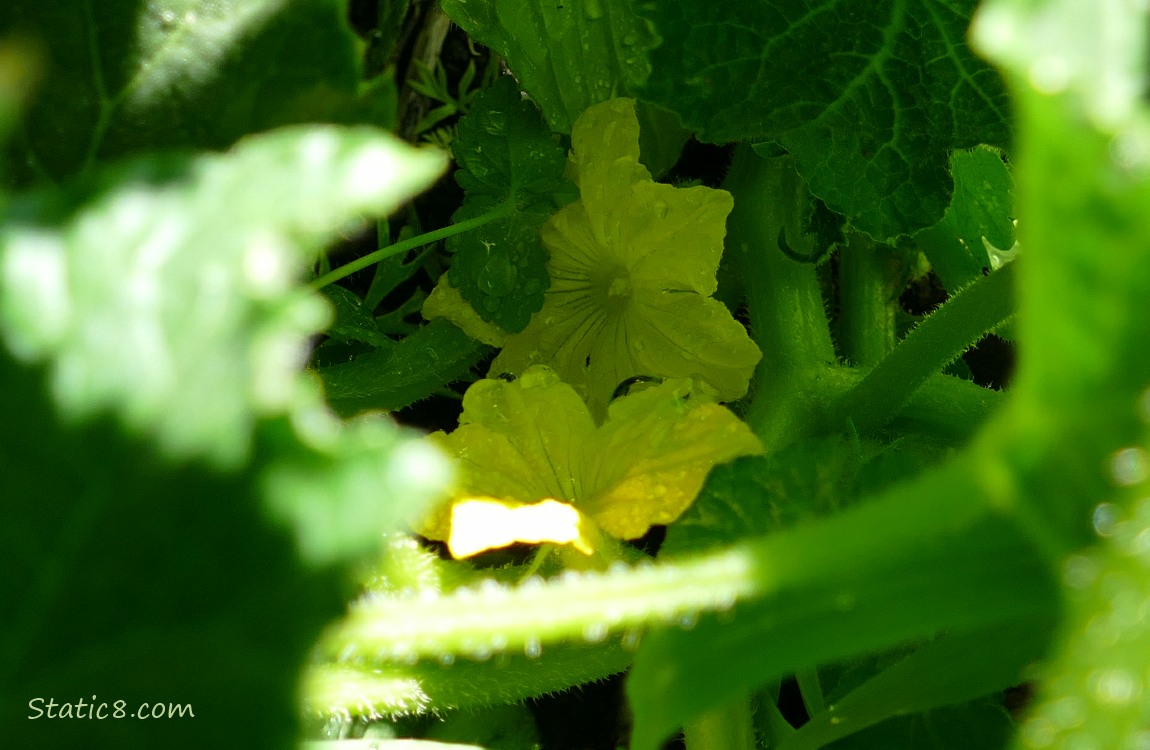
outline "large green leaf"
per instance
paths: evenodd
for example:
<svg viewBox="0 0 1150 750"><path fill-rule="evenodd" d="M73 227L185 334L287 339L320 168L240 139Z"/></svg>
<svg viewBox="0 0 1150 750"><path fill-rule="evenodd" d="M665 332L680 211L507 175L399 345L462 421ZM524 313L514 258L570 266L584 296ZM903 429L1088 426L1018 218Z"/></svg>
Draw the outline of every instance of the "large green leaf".
<svg viewBox="0 0 1150 750"><path fill-rule="evenodd" d="M26 39L44 52L45 72L14 154L18 180L64 178L107 158L164 146L225 148L242 135L290 123L366 121L389 124L395 108L385 86L358 100L359 70L356 39L344 20L343 1L231 0L207 3L196 0L76 0L46 3L33 0L12 0L0 6L0 35Z"/></svg>
<svg viewBox="0 0 1150 750"><path fill-rule="evenodd" d="M952 183L947 169L950 150L984 143L1007 145L1009 108L1004 87L995 72L971 54L964 39L974 0L910 0L894 3L845 4L835 0L768 2L761 0L719 3L702 0L640 3L640 13L651 20L662 41L650 54L652 73L638 94L677 113L707 141L775 140L792 153L813 194L860 229L880 239L909 233L938 222L948 204Z"/></svg>
<svg viewBox="0 0 1150 750"><path fill-rule="evenodd" d="M442 155L414 150L376 132L313 126L254 137L223 156L143 158L100 173L86 184L31 194L11 204L0 226L0 485L0 591L0 719L6 743L16 747L210 747L283 748L297 738L297 671L323 623L339 613L343 580L332 578L332 565L377 546L381 532L419 512L446 477L446 466L420 442L409 441L386 419L342 425L322 406L318 390L298 373L307 339L326 319L324 305L293 282L318 249L361 213L386 211L432 181L445 165ZM172 703L183 717L157 718Z"/></svg>
<svg viewBox="0 0 1150 750"><path fill-rule="evenodd" d="M383 213L430 183L446 164L441 152L414 150L372 131L318 127L284 130L244 142L230 154L189 159L150 158L125 164L72 193L40 192L14 204L0 234L0 329L12 350L28 362L50 358L52 385L62 413L74 420L113 407L130 428L155 434L163 450L173 456L206 456L221 464L236 465L245 460L254 419L286 411L305 352L306 337L320 329L328 316L319 299L293 289L293 283L327 240L362 212Z"/></svg>

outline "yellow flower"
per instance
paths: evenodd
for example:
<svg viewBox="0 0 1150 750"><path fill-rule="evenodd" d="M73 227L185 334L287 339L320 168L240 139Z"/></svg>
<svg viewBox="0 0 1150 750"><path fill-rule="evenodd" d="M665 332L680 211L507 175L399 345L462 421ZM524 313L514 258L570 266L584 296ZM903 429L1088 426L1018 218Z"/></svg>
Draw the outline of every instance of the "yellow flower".
<svg viewBox="0 0 1150 750"><path fill-rule="evenodd" d="M672 381L614 401L604 424L596 426L584 401L550 368L534 365L513 383L491 378L476 382L466 392L459 428L449 434L439 432L430 436L457 459L458 477L453 499L427 519L419 531L430 538L447 541L454 556L462 557L515 542L571 544L587 554L595 550L599 532L623 539L640 537L653 525L671 523L692 504L712 467L739 456L761 453L761 445L748 427L725 408L702 397L687 379Z"/></svg>
<svg viewBox="0 0 1150 750"><path fill-rule="evenodd" d="M745 329L720 302L712 298L725 234L725 220L734 203L727 192L704 187L678 188L654 182L639 160L639 128L632 99L615 99L590 107L574 124L569 174L580 188L580 199L560 210L543 226L542 239L550 254L548 269L551 284L541 308L522 332L502 338L503 350L493 362L490 374L520 374L533 364L549 364L588 401L594 414L601 415L615 388L626 379L641 375L671 378L691 378L710 387L722 402L742 397L761 354ZM462 325L476 314L464 304L448 304L441 294L424 316L444 315Z"/></svg>

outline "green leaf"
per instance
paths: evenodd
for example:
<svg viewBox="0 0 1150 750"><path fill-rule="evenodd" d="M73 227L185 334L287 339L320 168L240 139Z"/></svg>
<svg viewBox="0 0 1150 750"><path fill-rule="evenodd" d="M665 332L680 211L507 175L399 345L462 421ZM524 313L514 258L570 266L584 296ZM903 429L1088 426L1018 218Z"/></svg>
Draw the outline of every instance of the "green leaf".
<svg viewBox="0 0 1150 750"><path fill-rule="evenodd" d="M1042 671L1038 695L1018 736L1030 747L1132 747L1146 741L1146 676L1150 661L1150 629L1142 616L1150 600L1146 572L1148 527L1146 450L1150 445L1146 389L1150 379L1150 321L1144 313L1150 289L1150 113L1142 93L1146 83L1147 8L1113 1L1087 8L1076 3L1053 0L1045 3L991 2L983 9L973 38L1012 77L1019 93L1020 151L1012 162L1017 176L1020 242L1029 249L1020 273L1029 283L1020 299L1018 333L1030 357L1016 379L1020 419L1062 434L1060 463L1045 461L1042 466L1061 466L1058 476L1091 491L1053 496L1041 511L1082 546L1061 560L1064 599L1068 610L1056 639L1055 652Z"/></svg>
<svg viewBox="0 0 1150 750"><path fill-rule="evenodd" d="M858 451L839 436L803 440L772 455L743 457L713 469L694 504L670 527L659 556L666 557L721 547L737 539L760 535L791 526L798 521L828 514L840 508L850 491L852 481L859 464ZM754 503L745 502L748 497L758 498Z"/></svg>
<svg viewBox="0 0 1150 750"><path fill-rule="evenodd" d="M154 435L166 455L206 457L220 465L238 466L245 460L255 419L285 413L295 393L307 337L321 328L328 314L318 299L292 286L327 240L362 212L384 213L430 183L445 165L441 153L415 150L373 131L304 126L252 138L225 155L170 159L156 157L128 163L69 193L39 192L14 204L0 234L0 333L10 348L25 362L50 360L52 386L62 413L74 421L113 408L130 430ZM68 207L80 195L87 202Z"/></svg>
<svg viewBox="0 0 1150 750"><path fill-rule="evenodd" d="M980 147L970 151L956 151L950 158L955 187L950 204L943 219L939 224L916 235L916 240L941 278L946 289L956 291L980 276L985 268L993 268L983 240L998 248L1008 250L1014 245L1013 206L1013 180L999 152L989 147Z"/></svg>
<svg viewBox="0 0 1150 750"><path fill-rule="evenodd" d="M752 689L799 670L928 637L945 630L954 633L968 632L1027 617L1051 617L1055 598L1047 564L1030 539L1025 516L1002 515L995 500L970 495L975 487L987 492L982 480L972 480L974 459L964 459L925 474L916 481L898 485L880 497L815 523L772 534L755 543L751 567L774 590L771 594L736 608L734 616L706 615L690 630L668 628L648 633L639 651L627 687L635 717L633 749L653 749L685 721L743 696ZM1000 470L987 461L987 478ZM975 510L984 503L994 511Z"/></svg>
<svg viewBox="0 0 1150 750"><path fill-rule="evenodd" d="M999 701L990 698L944 707L908 716L899 716L844 739L825 746L829 750L888 750L893 747L902 750L966 750L973 748L988 750L1004 747L1014 730L1014 723Z"/></svg>
<svg viewBox="0 0 1150 750"><path fill-rule="evenodd" d="M569 133L575 120L587 107L617 96L626 96L631 82L644 80L651 70L641 51L655 42L646 24L632 10L629 3L607 0L443 0L443 10L474 39L492 49L505 59L523 88L539 105L550 127L557 132Z"/></svg>
<svg viewBox="0 0 1150 750"><path fill-rule="evenodd" d="M452 217L456 224L507 205L507 215L479 228L448 238L447 249L454 253L449 280L484 319L512 332L524 330L532 315L543 306L543 295L550 283L545 265L549 256L539 237L540 225L558 208L556 193L574 191L563 177L565 152L553 138L530 102L522 100L514 81L507 76L476 97L472 113L460 121L452 148L460 168L455 178L466 193L464 204Z"/></svg>
<svg viewBox="0 0 1150 750"><path fill-rule="evenodd" d="M884 735L895 728L886 720L900 716L908 716L895 722L901 725L907 721L923 723L937 718L931 710L993 693L1024 682L1026 666L1043 656L1048 643L1051 623L1047 620L1037 620L965 633L946 635L920 648L832 703L828 710L813 716L779 750L803 750L823 747L841 738L856 735L850 742L840 743L844 747L871 747L866 729L879 725ZM885 745L904 747L933 747L937 745L917 742L909 745ZM967 747L991 747L998 743L970 742ZM994 724L1000 733L1009 728L1009 720ZM999 704L998 712L1004 720L1006 715ZM943 742L950 741L943 734L939 739Z"/></svg>
<svg viewBox="0 0 1150 750"><path fill-rule="evenodd" d="M45 74L24 124L23 137L17 145L18 182L26 183L35 178L58 181L108 158L166 146L224 148L245 134L305 121L391 123L395 96L385 81L358 98L359 72L357 41L343 18L345 4L339 0L298 3L287 0L227 0L207 4L193 0L161 0L145 3L119 0L54 3L13 0L0 7L0 36L16 36L37 45L46 55Z"/></svg>
<svg viewBox="0 0 1150 750"><path fill-rule="evenodd" d="M19 363L0 345L0 408L6 420L0 434L3 522L0 526L0 581L5 603L0 610L0 719L7 745L45 749L139 747L201 748L208 747L282 748L295 739L298 717L295 683L299 664L325 622L340 613L337 582L301 564L290 535L262 511L253 473L218 474L198 465L174 466L158 454L154 442L127 434L112 420L102 416L77 427L62 422L42 373ZM128 717L144 702L189 705L194 717L148 720L114 719L115 701L122 701ZM50 698L76 714L76 702L106 704L105 720L49 719L45 713Z"/></svg>
<svg viewBox="0 0 1150 750"><path fill-rule="evenodd" d="M966 48L965 35L974 0L916 0L900 3L873 3L844 10L834 1L772 3L761 1L726 3L690 0L676 3L640 3L640 13L651 21L662 41L649 55L653 72L638 92L641 97L674 111L703 138L711 142L775 140L793 154L812 193L849 219L853 226L881 240L937 224L949 201L951 185L946 163L951 150L986 143L1007 145L1009 110L1005 89L996 74Z"/></svg>
<svg viewBox="0 0 1150 750"><path fill-rule="evenodd" d="M457 327L439 319L423 326L393 345L358 357L350 362L322 367L318 371L324 383L330 403L339 412L346 415L369 410L395 411L426 397L438 388L463 378L491 349L471 339Z"/></svg>
<svg viewBox="0 0 1150 750"><path fill-rule="evenodd" d="M335 319L327 330L328 336L333 340L340 342L363 342L377 347L388 346L391 342L380 330L374 317L359 297L352 292L337 285L329 285L320 291L333 306Z"/></svg>

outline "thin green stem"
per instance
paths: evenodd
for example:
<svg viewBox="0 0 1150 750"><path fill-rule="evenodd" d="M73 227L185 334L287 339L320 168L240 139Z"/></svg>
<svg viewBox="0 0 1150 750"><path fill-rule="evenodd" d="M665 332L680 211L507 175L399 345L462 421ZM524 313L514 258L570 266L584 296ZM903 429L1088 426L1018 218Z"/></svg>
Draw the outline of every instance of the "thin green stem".
<svg viewBox="0 0 1150 750"><path fill-rule="evenodd" d="M797 671L795 676L808 716L813 717L822 713L826 708L825 702L816 666Z"/></svg>
<svg viewBox="0 0 1150 750"><path fill-rule="evenodd" d="M840 425L849 420L862 433L884 426L929 377L955 359L987 333L1008 321L1014 311L1014 272L1012 264L969 285L922 322L911 332L853 388L842 397L831 413L831 426Z"/></svg>
<svg viewBox="0 0 1150 750"><path fill-rule="evenodd" d="M756 750L753 716L748 700L744 699L707 712L689 721L684 727L684 744L688 750Z"/></svg>
<svg viewBox="0 0 1150 750"><path fill-rule="evenodd" d="M318 290L332 283L392 256L401 254L415 248L475 229L509 215L516 208L513 200L507 200L484 214L392 244L333 270L312 281L308 286L314 290Z"/></svg>
<svg viewBox="0 0 1150 750"><path fill-rule="evenodd" d="M879 245L860 233L852 233L848 246L839 253L839 296L841 313L838 338L842 355L853 364L860 367L873 367L893 349L896 341L894 296L896 291L896 282L900 276L898 259L890 248Z"/></svg>

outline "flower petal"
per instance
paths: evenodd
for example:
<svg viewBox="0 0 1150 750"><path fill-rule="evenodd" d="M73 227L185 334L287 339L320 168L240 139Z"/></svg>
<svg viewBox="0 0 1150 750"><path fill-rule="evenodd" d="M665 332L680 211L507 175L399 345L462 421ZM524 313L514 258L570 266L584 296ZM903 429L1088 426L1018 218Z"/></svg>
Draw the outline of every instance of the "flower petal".
<svg viewBox="0 0 1150 750"><path fill-rule="evenodd" d="M476 381L465 394L459 428L450 434L436 433L430 437L458 461L454 497L489 496L525 503L544 498L570 500L578 496L577 467L580 453L596 429L586 406L576 393L549 368L539 366L528 370L515 382L492 379ZM429 538L445 540L450 530L447 507L440 507L428 517L418 531Z"/></svg>
<svg viewBox="0 0 1150 750"><path fill-rule="evenodd" d="M746 394L752 374L762 355L744 328L719 301L690 292L637 290L623 325L627 326L634 372L626 374L617 372L611 376L658 375L670 377L692 377L706 383L716 390L720 401L733 401ZM606 358L607 354L592 353L592 358ZM603 386L592 382L592 388Z"/></svg>
<svg viewBox="0 0 1150 750"><path fill-rule="evenodd" d="M444 273L422 306L421 313L425 320L444 318L459 327L470 337L488 345L498 347L504 344L509 334L497 326L482 319L474 309L472 305L464 299L458 289L450 284L448 274Z"/></svg>
<svg viewBox="0 0 1150 750"><path fill-rule="evenodd" d="M727 409L714 403L700 403L687 380L677 380L616 400L611 407L608 420L597 432L594 452L585 456L585 485L593 492L578 504L581 510L591 517L606 534L625 539L641 537L652 525L671 523L688 508L698 494L711 468L739 456L763 453L761 444L750 428Z"/></svg>

